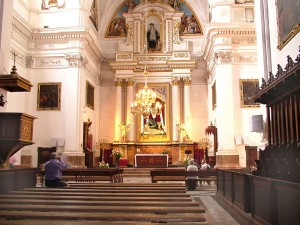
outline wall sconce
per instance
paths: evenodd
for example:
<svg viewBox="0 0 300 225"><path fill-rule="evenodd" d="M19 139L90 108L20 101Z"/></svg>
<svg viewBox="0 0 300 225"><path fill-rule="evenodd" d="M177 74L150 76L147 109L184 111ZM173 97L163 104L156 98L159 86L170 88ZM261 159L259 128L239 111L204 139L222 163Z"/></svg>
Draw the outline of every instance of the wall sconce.
<svg viewBox="0 0 300 225"><path fill-rule="evenodd" d="M5 103L8 102L4 99L4 95L2 94L0 94L0 106L4 107Z"/></svg>

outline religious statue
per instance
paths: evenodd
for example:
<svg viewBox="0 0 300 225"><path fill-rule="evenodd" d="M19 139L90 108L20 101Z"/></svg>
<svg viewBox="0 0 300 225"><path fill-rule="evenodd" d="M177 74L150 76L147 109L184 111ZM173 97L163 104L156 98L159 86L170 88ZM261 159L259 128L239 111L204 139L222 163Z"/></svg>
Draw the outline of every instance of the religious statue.
<svg viewBox="0 0 300 225"><path fill-rule="evenodd" d="M119 128L120 126L121 134L121 143L127 142L126 141L126 135L129 130L130 130L130 125L131 127L132 123L130 123L126 125L124 123L120 123Z"/></svg>
<svg viewBox="0 0 300 225"><path fill-rule="evenodd" d="M135 6L135 4L133 0L127 0L126 3L126 4L128 7L128 11L129 13L132 12Z"/></svg>
<svg viewBox="0 0 300 225"><path fill-rule="evenodd" d="M182 123L176 125L178 128L180 136L180 140L184 142L188 140L189 140L189 136L187 134L186 129L184 123L180 122Z"/></svg>
<svg viewBox="0 0 300 225"><path fill-rule="evenodd" d="M147 32L147 39L148 45L148 49L153 51L158 49L159 45L160 35L158 30L154 27L154 23L150 23L150 28Z"/></svg>

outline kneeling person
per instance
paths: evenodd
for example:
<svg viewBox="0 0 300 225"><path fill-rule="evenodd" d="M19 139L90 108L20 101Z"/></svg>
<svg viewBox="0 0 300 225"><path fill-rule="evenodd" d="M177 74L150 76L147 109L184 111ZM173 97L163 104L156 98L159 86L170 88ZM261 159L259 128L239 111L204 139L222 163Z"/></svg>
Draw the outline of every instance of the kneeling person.
<svg viewBox="0 0 300 225"><path fill-rule="evenodd" d="M45 186L50 187L60 187L67 186L69 185L65 182L64 182L61 180L62 176L62 170L64 170L68 168L68 167L67 163L61 161L61 158L56 154L58 153L54 152L50 154L50 159L45 165Z"/></svg>
<svg viewBox="0 0 300 225"><path fill-rule="evenodd" d="M195 190L197 186L198 178L198 176L188 176L186 180L186 189L189 190ZM198 168L196 164L195 164L193 159L192 159L187 163L189 164L187 168L187 171L198 171Z"/></svg>

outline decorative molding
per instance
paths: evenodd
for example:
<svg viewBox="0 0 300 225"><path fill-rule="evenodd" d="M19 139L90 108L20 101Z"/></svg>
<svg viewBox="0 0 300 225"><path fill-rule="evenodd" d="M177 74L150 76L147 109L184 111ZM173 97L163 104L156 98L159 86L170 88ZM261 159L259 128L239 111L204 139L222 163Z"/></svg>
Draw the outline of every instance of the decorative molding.
<svg viewBox="0 0 300 225"><path fill-rule="evenodd" d="M28 39L32 38L31 37L31 33L30 30L26 29L24 26L20 26L19 23L14 20L12 22L12 27L16 29L16 31L17 31L23 35Z"/></svg>
<svg viewBox="0 0 300 225"><path fill-rule="evenodd" d="M128 21L126 25L127 29L127 33L128 33L127 37L127 41L125 42L126 43L120 42L126 46L128 46L133 45L134 35L134 26L133 21Z"/></svg>
<svg viewBox="0 0 300 225"><path fill-rule="evenodd" d="M219 58L219 62L222 64L225 64L232 63L233 59L233 53L230 51L219 51L216 56L216 52L215 55L215 56L218 60Z"/></svg>
<svg viewBox="0 0 300 225"><path fill-rule="evenodd" d="M192 81L190 77L185 77L183 78L184 86L190 86Z"/></svg>
<svg viewBox="0 0 300 225"><path fill-rule="evenodd" d="M66 57L65 57L69 64L69 66L74 67L86 66L88 63L88 61L86 57L81 54L67 54Z"/></svg>
<svg viewBox="0 0 300 225"><path fill-rule="evenodd" d="M66 32L53 33L55 32L43 33L34 33L31 35L31 39L34 41L57 40L64 40L69 41L72 39L78 39L85 38L84 31L80 32L81 33L77 32L71 31L73 32L68 32L64 31Z"/></svg>
<svg viewBox="0 0 300 225"><path fill-rule="evenodd" d="M168 41L167 39L168 42L167 47L167 51L170 52L172 51L172 28L171 30L172 26L172 22L173 21L169 20L167 22L167 37Z"/></svg>
<svg viewBox="0 0 300 225"><path fill-rule="evenodd" d="M135 57L137 61L141 61L145 62L143 61L152 62L150 61L154 62L165 61L172 60L172 56L139 56Z"/></svg>
<svg viewBox="0 0 300 225"><path fill-rule="evenodd" d="M131 78L127 78L126 81L126 85L129 86L133 86L135 83L134 77L129 77Z"/></svg>
<svg viewBox="0 0 300 225"><path fill-rule="evenodd" d="M178 58L188 58L189 60L190 56L189 58L190 54L188 52L184 52L176 53L176 51L173 55L175 59Z"/></svg>
<svg viewBox="0 0 300 225"><path fill-rule="evenodd" d="M34 63L33 58L32 56L31 56L26 56L26 68L31 68L33 65L33 61Z"/></svg>
<svg viewBox="0 0 300 225"><path fill-rule="evenodd" d="M179 33L180 29L181 21L174 20L173 25L173 43L176 44L181 44L182 42L179 37L180 37Z"/></svg>
<svg viewBox="0 0 300 225"><path fill-rule="evenodd" d="M172 77L171 82L173 87L174 86L179 86L179 81L178 77Z"/></svg>
<svg viewBox="0 0 300 225"><path fill-rule="evenodd" d="M122 60L126 60L131 59L132 61L133 57L131 53L127 53L121 54L122 53L117 53L116 56L117 60L120 60L118 59Z"/></svg>
<svg viewBox="0 0 300 225"><path fill-rule="evenodd" d="M140 36L140 32L135 32L134 34L135 38L135 42L134 49L135 52L140 52L139 44ZM140 23L139 21L135 21L135 30L140 31Z"/></svg>
<svg viewBox="0 0 300 225"><path fill-rule="evenodd" d="M121 87L122 85L122 79L118 78L114 78L114 83L116 87Z"/></svg>
<svg viewBox="0 0 300 225"><path fill-rule="evenodd" d="M67 66L66 61L64 58L60 57L61 58L34 58L34 64L33 64L35 68L44 68L57 67L55 68L61 67L65 67Z"/></svg>

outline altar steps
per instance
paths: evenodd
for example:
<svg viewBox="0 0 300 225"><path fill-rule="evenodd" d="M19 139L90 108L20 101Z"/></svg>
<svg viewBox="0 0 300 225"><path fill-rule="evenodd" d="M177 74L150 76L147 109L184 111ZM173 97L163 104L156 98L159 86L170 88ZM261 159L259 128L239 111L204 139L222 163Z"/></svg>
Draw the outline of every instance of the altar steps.
<svg viewBox="0 0 300 225"><path fill-rule="evenodd" d="M150 177L150 170L153 168L134 168L126 167L128 168L123 168L123 176L126 177Z"/></svg>

